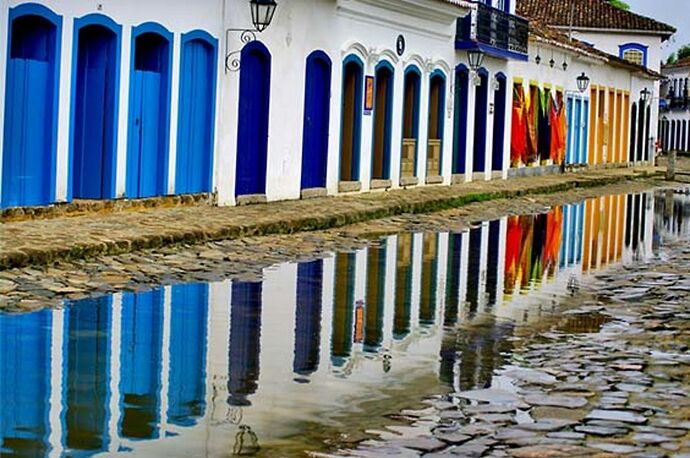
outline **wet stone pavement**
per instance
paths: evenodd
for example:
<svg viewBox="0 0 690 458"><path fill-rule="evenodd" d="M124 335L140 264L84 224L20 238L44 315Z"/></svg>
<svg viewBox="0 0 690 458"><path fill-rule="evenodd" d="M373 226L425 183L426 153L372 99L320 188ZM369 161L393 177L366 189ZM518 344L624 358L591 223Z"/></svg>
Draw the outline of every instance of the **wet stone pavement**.
<svg viewBox="0 0 690 458"><path fill-rule="evenodd" d="M382 456L469 457L511 457L526 458L549 457L690 457L690 254L688 222L668 221L668 227L685 225L685 230L664 238L664 227L655 227L657 255L645 262L611 269L595 276L590 284L573 286L573 295L564 302L565 311L553 319L547 320L530 333L514 337L514 347L492 374L458 383L450 394L427 399L421 408L403 410L390 417L397 422L385 429L368 432L377 437L363 442L356 447L338 452L335 456L378 457Z"/></svg>

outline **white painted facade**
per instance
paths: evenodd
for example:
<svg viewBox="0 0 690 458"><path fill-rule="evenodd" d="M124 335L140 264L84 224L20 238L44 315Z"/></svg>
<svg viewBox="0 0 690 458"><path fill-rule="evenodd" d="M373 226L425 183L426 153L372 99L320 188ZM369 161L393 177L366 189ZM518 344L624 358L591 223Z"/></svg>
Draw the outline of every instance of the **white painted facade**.
<svg viewBox="0 0 690 458"><path fill-rule="evenodd" d="M476 89L470 78L467 107L468 117L465 131L454 126L455 67L461 64L467 66L467 53L455 49L456 21L475 7L470 3L427 0L291 0L279 2L272 24L256 37L270 52L270 73L267 152L264 189L260 193L269 201L301 198L301 185L306 59L315 50L323 51L332 61L331 72L326 191L330 196L340 193L341 108L343 91L343 59L354 55L363 62L363 76L373 76L378 63L387 62L394 68L390 140L389 169L390 188L400 188L404 76L405 70L414 64L421 72L416 178L420 186L427 183L426 169L429 110L430 74L441 71L445 78L445 87L440 184L507 177L509 164L512 78L533 79L575 92L575 77L585 70L594 83L636 94L649 85L647 80L593 59L578 57L576 52L554 51L558 63L553 70L548 67L548 47L543 47L541 66L534 65L533 58L542 48L531 43L530 62L517 62L485 56L483 66L488 73L488 111L483 165L474 164L475 108ZM80 0L41 0L42 4L62 18L62 32L59 38L60 51L55 182L55 202L67 202L70 197L70 131L75 19L94 13L107 16L122 26L118 103L115 198L126 197L130 86L132 62L132 29L142 23L157 22L173 34L168 146L165 194L179 194L176 178L181 55L181 35L194 30L203 30L218 40L218 56L211 189L220 205L236 205L236 189L240 85L241 71L226 71L225 59L228 54L243 49L239 34L225 30L252 28L247 0L205 0L191 4L182 0L122 1L105 0L94 4ZM374 115L364 114L361 120L359 179L361 192L371 191ZM492 164L493 132L496 125L494 78L500 74L507 78L502 164ZM7 32L0 35L0 106L4 106L7 56ZM453 176L454 137L466 136L466 148L457 155L464 158L467 172L462 176ZM19 0L1 0L0 23L8 24L8 9L25 3ZM401 56L396 51L396 40L400 34L405 38L406 47ZM650 130L645 137L656 138L656 113L654 109ZM572 64L566 72L561 69L561 58ZM515 12L515 2L510 1L511 12ZM0 110L0 126L5 124ZM0 142L0 165L3 148Z"/></svg>
<svg viewBox="0 0 690 458"><path fill-rule="evenodd" d="M660 118L659 128L660 130L661 150L666 151L674 150L690 152L690 104L685 105L684 98L690 90L690 65L673 66L661 69L665 79L661 86L661 100L665 102Z"/></svg>

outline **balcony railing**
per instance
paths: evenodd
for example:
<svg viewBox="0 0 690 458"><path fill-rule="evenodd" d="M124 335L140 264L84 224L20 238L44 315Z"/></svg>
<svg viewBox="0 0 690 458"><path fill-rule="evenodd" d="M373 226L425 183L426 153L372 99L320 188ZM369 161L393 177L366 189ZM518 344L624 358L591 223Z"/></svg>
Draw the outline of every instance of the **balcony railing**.
<svg viewBox="0 0 690 458"><path fill-rule="evenodd" d="M481 3L476 3L477 8L463 18L458 19L456 38L456 49L463 49L479 48L491 55L498 57L511 58L526 61L528 53L528 44L529 24L527 20Z"/></svg>

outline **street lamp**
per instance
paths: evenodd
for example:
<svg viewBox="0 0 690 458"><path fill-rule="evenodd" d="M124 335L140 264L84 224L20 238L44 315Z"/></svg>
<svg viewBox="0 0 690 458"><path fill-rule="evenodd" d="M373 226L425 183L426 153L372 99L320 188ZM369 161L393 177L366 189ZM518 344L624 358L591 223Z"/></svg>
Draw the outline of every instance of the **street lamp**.
<svg viewBox="0 0 690 458"><path fill-rule="evenodd" d="M240 64L241 50L236 50L230 51L230 35L234 33L239 35L239 42L243 45L256 40L256 33L261 33L268 28L272 21L277 5L276 0L249 0L252 23L253 28L236 28L226 29L225 34L225 68L226 74L228 71L237 72L240 68Z"/></svg>
<svg viewBox="0 0 690 458"><path fill-rule="evenodd" d="M642 102L646 103L649 101L651 93L648 88L645 87L640 93Z"/></svg>
<svg viewBox="0 0 690 458"><path fill-rule="evenodd" d="M578 89L581 93L584 93L587 89L589 85L590 81L590 79L583 71L582 74L576 78L577 85Z"/></svg>
<svg viewBox="0 0 690 458"><path fill-rule="evenodd" d="M473 72L477 72L482 65L484 57L484 52L478 49L471 49L467 51L468 61L470 68Z"/></svg>
<svg viewBox="0 0 690 458"><path fill-rule="evenodd" d="M270 24L273 18L277 4L275 0L250 0L250 4L252 20L255 30L262 33Z"/></svg>

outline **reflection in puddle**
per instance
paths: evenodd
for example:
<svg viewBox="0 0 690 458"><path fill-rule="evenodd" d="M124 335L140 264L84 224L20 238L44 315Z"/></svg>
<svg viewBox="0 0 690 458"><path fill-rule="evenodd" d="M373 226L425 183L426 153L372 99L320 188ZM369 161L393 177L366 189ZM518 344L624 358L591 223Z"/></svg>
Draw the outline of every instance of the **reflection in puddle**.
<svg viewBox="0 0 690 458"><path fill-rule="evenodd" d="M298 450L310 443L307 431L362 428L361 420L386 413L362 411L365 400L384 403L392 389L407 389L417 397L452 386L458 391L491 385L493 371L512 350L514 329L547 315L559 297L575 293L584 276L612 264L647 259L664 239L690 235L690 198L682 193L606 196L554 209L546 214L508 217L485 223L463 233L398 234L368 248L300 264L287 263L265 269L262 282L231 281L163 287L140 293L124 293L67 304L64 309L19 315L0 314L0 454L22 456L63 456L126 453L141 455L198 456L272 454L278 446ZM568 315L556 327L567 332L591 332L607 321L604 315Z"/></svg>

